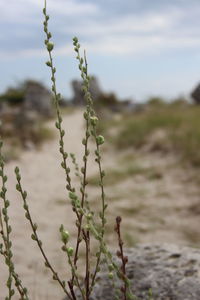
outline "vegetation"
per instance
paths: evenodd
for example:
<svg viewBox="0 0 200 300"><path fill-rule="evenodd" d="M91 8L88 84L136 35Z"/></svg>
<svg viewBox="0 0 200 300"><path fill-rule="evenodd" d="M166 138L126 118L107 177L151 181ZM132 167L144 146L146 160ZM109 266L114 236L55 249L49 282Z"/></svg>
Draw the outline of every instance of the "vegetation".
<svg viewBox="0 0 200 300"><path fill-rule="evenodd" d="M23 181L18 167L15 168L16 182L17 180L16 189L21 197L26 218L32 230L31 238L36 242L43 258L46 268L52 273L52 278L56 281L67 297L66 299L77 300L77 290L82 299L89 300L91 294L95 285L97 275L100 270L100 266L103 260L106 262L108 270L108 276L114 283L117 276L121 281L121 287L116 290L116 299L122 299L126 300L135 299L131 291L130 284L126 274L126 265L129 259L124 254L120 228L121 224L121 218L117 216L115 229L117 237L119 248L117 255L121 262L118 266L109 250L104 237L106 226L106 212L107 206L104 188L104 179L105 173L102 168L101 159L101 147L104 143L104 136L97 134L98 119L93 108L93 102L89 90L90 78L88 74L88 66L85 51L83 57L80 52L80 45L78 39L74 36L73 43L76 56L83 81L83 90L87 104L84 116L86 128L84 137L82 141L84 153L82 162L84 166L80 167L77 163L75 155L71 154L72 162L75 168L75 172L80 181L80 189L75 188L71 176L71 170L69 167L68 154L65 150L65 145L64 140L65 132L62 126L62 118L59 106L61 95L57 92L55 75L56 69L53 62L52 53L54 46L51 33L48 28L48 24L49 16L47 15L46 2L43 10L44 20L45 43L49 58L46 64L50 69L53 93L57 119L55 125L58 130L59 136L59 149L62 160L61 165L64 171L64 175L66 180L66 191L74 213L76 217L76 224L77 232L75 249L71 245L70 234L65 228L63 224L60 225L60 235L62 246L61 248L66 256L71 272L71 276L66 282L62 279L49 260L45 252L42 241L39 236L38 226L34 221L29 207L28 198L28 194L23 187ZM20 300L30 300L27 288L23 284L15 268L13 257L11 236L12 229L9 220L9 210L10 203L7 197L7 189L6 187L7 177L4 170L5 165L2 150L3 143L1 141L0 146L0 175L2 182L0 196L2 200L0 208L0 222L2 242L0 244L0 252L5 259L5 262L8 268L8 278L7 283L8 295L5 300L11 300L16 290ZM88 184L88 162L90 155L88 140L93 139L95 143L95 158L99 175L99 181L101 200L101 212L92 211L88 199L87 182ZM83 246L85 250L85 276L83 282L80 277L78 267L80 247ZM91 243L94 239L98 246L98 252L91 254ZM95 261L93 258L94 254L96 255Z"/></svg>
<svg viewBox="0 0 200 300"><path fill-rule="evenodd" d="M83 116L85 123L85 134L82 140L83 150L82 165L77 164L76 155L67 153L65 149L65 132L63 128L61 111L59 106L62 99L56 88L56 69L53 62L52 53L54 46L51 33L48 28L49 18L45 4L43 11L44 19L45 45L49 56L46 65L50 68L52 88L57 119L55 125L59 134L59 150L62 160L61 164L66 182L66 194L76 218L76 236L75 247L72 247L72 240L71 235L62 223L59 229L61 248L66 257L71 273L67 280L63 280L48 258L40 236L38 226L33 219L29 205L29 197L23 186L23 180L19 168L15 167L16 183L16 189L20 194L25 215L32 231L31 238L37 245L44 260L45 265L52 277L60 287L68 299L74 300L79 299L90 300L102 262L106 264L109 279L113 281L113 286L116 290L116 300L123 299L124 300L137 299L132 293L132 289L126 274L126 266L128 259L124 254L123 243L121 232L121 217L117 216L115 228L119 249L116 253L121 263L117 264L105 240L105 235L107 228L106 212L108 205L104 186L117 184L131 176L144 175L150 180L162 178L162 173L153 168L134 164L121 164L119 168L115 168L106 172L102 169L102 146L105 141L101 134L101 130L111 137L113 144L119 149L135 148L140 149L149 143L152 150L165 151L169 149L179 154L182 159L196 166L200 166L200 155L198 151L200 144L200 129L199 108L186 104L183 99L178 99L170 104L166 104L158 97L151 98L143 111L136 113L124 113L118 119L106 121L101 125L94 109L92 98L89 90L90 82L86 53L81 54L79 41L77 37L73 37L73 44L83 83L84 96L87 104ZM18 292L19 300L30 300L28 290L20 279L14 264L12 242L12 230L9 218L9 210L10 202L7 197L7 177L5 173L5 157L3 153L3 143L0 142L0 177L1 181L0 199L0 232L1 236L0 253L4 258L8 269L8 277L6 285L8 293L6 300L11 300L14 294ZM89 141L91 140L95 143L95 160L97 167L97 175L89 178L88 171L88 164L90 157ZM90 185L98 185L101 202L99 211L94 209L90 197ZM149 205L139 203L130 207L123 207L122 211L132 216L145 209L149 215ZM19 103L23 96L21 91L10 90L0 100L6 99L12 103ZM39 129L40 134L32 137L36 144L43 140L51 137L51 133L43 127ZM102 107L111 107L119 103L113 94L103 97ZM85 269L84 279L80 276L79 269L80 258L81 254L84 249ZM78 189L72 180L74 172L79 181ZM120 288L115 287L116 278L120 280L121 284ZM127 196L124 191L114 201ZM57 204L64 205L65 201L57 198ZM187 235L194 240L193 236L188 229ZM92 249L93 242L97 249L93 254ZM131 245L133 244L132 238L126 233L129 240ZM74 171L68 166L71 159ZM149 299L153 299L152 291L149 291ZM145 232L147 228L140 228L141 232ZM190 210L197 208L191 206ZM106 174L107 180L103 181Z"/></svg>
<svg viewBox="0 0 200 300"><path fill-rule="evenodd" d="M10 104L11 105L21 104L24 100L24 92L23 88L19 87L21 88L9 88L4 94L0 95L0 103L2 102L6 102Z"/></svg>
<svg viewBox="0 0 200 300"><path fill-rule="evenodd" d="M112 139L112 144L114 143L117 149L124 149L131 148L139 149L143 147L148 143L152 145L150 150L171 151L177 154L184 162L192 164L194 166L200 166L200 154L198 150L200 146L200 107L194 105L186 104L181 101L177 101L170 104L160 105L151 105L146 105L143 111L139 113L123 114L119 120L112 120L105 122L102 128L104 131L113 132L112 129L115 129Z"/></svg>
<svg viewBox="0 0 200 300"><path fill-rule="evenodd" d="M148 167L150 168L139 166L141 165L131 164L129 162L129 165L123 165L122 164L120 168L111 169L106 172L106 176L105 185L111 185L119 183L128 178L130 178L137 175L144 175L150 180L159 179L157 178L162 178L162 174L155 169ZM94 175L96 176L90 177L88 181L90 185L97 185L99 184L99 180L98 175Z"/></svg>

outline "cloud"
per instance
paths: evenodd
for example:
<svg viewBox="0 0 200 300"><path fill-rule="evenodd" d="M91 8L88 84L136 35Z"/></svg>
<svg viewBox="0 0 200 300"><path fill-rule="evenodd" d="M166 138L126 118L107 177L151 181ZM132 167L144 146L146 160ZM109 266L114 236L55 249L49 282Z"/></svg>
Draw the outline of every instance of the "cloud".
<svg viewBox="0 0 200 300"><path fill-rule="evenodd" d="M91 54L117 55L135 55L156 54L170 49L197 48L200 44L199 38L200 34L199 18L196 17L200 11L200 4L192 5L186 7L185 5L180 6L180 1L175 1L154 10L141 10L136 13L134 12L115 14L110 10L109 18L105 6L101 6L94 2L83 2L76 0L48 0L48 7L50 15L53 16L51 21L56 23L54 30L57 44L56 51L56 55L65 55L72 52L72 46L65 46L66 40L77 34L85 47ZM43 55L41 49L41 41L42 37L40 28L42 17L41 11L42 7L41 0L9 0L5 6L5 0L0 0L0 11L1 15L0 23L4 21L4 25L8 22L8 29L4 26L5 30L0 36L2 47L0 53L1 57L18 55L21 56L36 56ZM16 27L9 27L11 22L16 22ZM10 40L6 42L10 35ZM182 1L182 5L186 2ZM22 23L21 27L18 25Z"/></svg>
<svg viewBox="0 0 200 300"><path fill-rule="evenodd" d="M100 21L102 20L97 21L93 19L80 24L76 25L72 28L67 27L61 28L61 31L71 33L72 30L77 32L81 35L90 36L96 37L94 36L104 35L105 36L112 35L118 35L130 33L131 34L138 34L149 33L157 31L162 31L168 29L173 26L174 19L179 17L179 12L174 13L170 14L149 14L149 13L138 16L134 14L123 15L119 17L113 17L105 22Z"/></svg>
<svg viewBox="0 0 200 300"><path fill-rule="evenodd" d="M173 49L194 48L200 46L200 30L195 24L193 25L191 21L188 26L188 16L187 11L173 6L163 11L151 13L147 12L137 15L133 14L118 16L114 16L106 22L103 22L92 19L88 20L85 24L81 23L76 25L73 27L61 28L61 31L72 35L76 31L84 42L84 47L92 53L95 53L107 55L124 55L128 54L133 55L156 54L162 51ZM64 48L61 49L60 54L64 53ZM190 11L190 15L192 15L192 11Z"/></svg>
<svg viewBox="0 0 200 300"><path fill-rule="evenodd" d="M169 37L164 37L160 35L154 35L145 37L143 36L129 36L113 37L98 39L94 41L84 45L88 52L92 53L112 55L132 55L130 56L139 55L154 55L164 51L172 49L191 48L200 46L200 40L196 38L190 37L180 37L174 36L174 38Z"/></svg>
<svg viewBox="0 0 200 300"><path fill-rule="evenodd" d="M38 20L41 19L43 5L43 1L39 0L10 0L8 1L4 0L0 0L0 22L16 23L38 23ZM82 2L75 0L48 0L48 11L54 15L67 16L85 16L97 13L99 9L97 5L89 2L80 3Z"/></svg>
<svg viewBox="0 0 200 300"><path fill-rule="evenodd" d="M99 7L91 2L86 2L82 3L74 0L60 0L54 1L56 0L51 0L48 2L48 6L49 12L51 12L55 14L59 14L61 16L76 16L78 15L83 17L84 16L93 15L99 12ZM32 1L34 0L30 0Z"/></svg>

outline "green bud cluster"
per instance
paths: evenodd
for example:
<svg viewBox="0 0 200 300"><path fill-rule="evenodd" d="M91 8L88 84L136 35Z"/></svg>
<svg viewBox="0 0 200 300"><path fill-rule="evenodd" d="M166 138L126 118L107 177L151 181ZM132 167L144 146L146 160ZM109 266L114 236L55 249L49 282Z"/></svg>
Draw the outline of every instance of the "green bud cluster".
<svg viewBox="0 0 200 300"><path fill-rule="evenodd" d="M80 173L79 166L76 160L75 154L74 153L70 153L70 156L75 169L75 174L79 179L81 182L82 177Z"/></svg>
<svg viewBox="0 0 200 300"><path fill-rule="evenodd" d="M62 225L61 224L60 229L61 236L62 242L66 245L68 243L69 239L69 232L65 230L64 231L64 226Z"/></svg>

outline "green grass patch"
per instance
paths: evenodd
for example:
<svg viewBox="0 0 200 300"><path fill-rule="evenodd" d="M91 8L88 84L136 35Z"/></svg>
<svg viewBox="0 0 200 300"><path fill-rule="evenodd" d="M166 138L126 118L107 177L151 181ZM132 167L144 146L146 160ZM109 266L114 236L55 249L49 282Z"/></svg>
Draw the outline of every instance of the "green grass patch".
<svg viewBox="0 0 200 300"><path fill-rule="evenodd" d="M104 181L106 186L107 185L113 185L132 177L138 175L142 175L146 177L150 180L154 180L161 179L162 177L162 173L154 168L150 167L148 168L140 166L135 164L136 165L122 166L120 167L122 168L111 169L106 172L106 176ZM88 179L89 184L95 186L99 185L99 175L94 175Z"/></svg>
<svg viewBox="0 0 200 300"><path fill-rule="evenodd" d="M138 205L126 206L122 207L121 210L123 214L123 215L128 216L133 216L138 214L142 211L147 208L145 204L141 203L136 204Z"/></svg>
<svg viewBox="0 0 200 300"><path fill-rule="evenodd" d="M36 144L40 144L53 139L55 138L55 132L51 129L45 126L45 124L41 124L37 131L32 134L32 141Z"/></svg>
<svg viewBox="0 0 200 300"><path fill-rule="evenodd" d="M152 145L152 149L165 150L167 144L167 148L176 153L185 161L199 167L200 165L200 107L193 105L180 105L172 103L164 106L149 106L142 112L125 115L117 122L110 122L104 125L105 128L116 126L116 133L112 140L112 145L113 143L118 150L124 149L133 148L139 149L150 142L152 142L151 138L153 134L159 130L162 130L164 134L161 142L153 138L154 145ZM155 146L159 142L159 147Z"/></svg>

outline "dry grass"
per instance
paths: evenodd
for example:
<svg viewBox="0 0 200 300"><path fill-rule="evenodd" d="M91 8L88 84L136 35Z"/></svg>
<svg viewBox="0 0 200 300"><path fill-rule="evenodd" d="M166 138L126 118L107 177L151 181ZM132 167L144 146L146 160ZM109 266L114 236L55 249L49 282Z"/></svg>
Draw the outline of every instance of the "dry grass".
<svg viewBox="0 0 200 300"><path fill-rule="evenodd" d="M198 150L200 147L200 107L192 105L184 105L176 103L177 104L172 103L172 104L147 106L143 112L123 115L121 119L104 122L102 129L112 133L112 128L115 128L115 136L109 138L115 145L117 149L123 149L132 148L139 149L150 143L153 134L161 129L164 133L162 140L154 138L151 149L160 151L168 149L178 154L183 162L188 162L194 166L200 166L200 153Z"/></svg>

